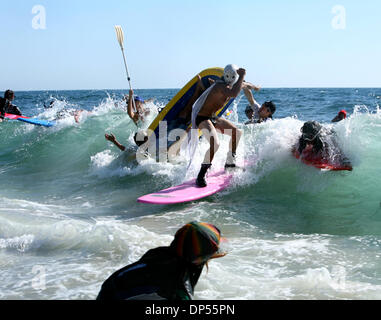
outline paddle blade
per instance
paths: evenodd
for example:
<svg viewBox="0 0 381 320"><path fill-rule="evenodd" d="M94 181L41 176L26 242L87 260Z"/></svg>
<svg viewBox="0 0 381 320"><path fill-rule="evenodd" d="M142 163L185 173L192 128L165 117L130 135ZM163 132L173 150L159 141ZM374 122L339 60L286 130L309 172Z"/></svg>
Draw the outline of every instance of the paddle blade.
<svg viewBox="0 0 381 320"><path fill-rule="evenodd" d="M117 34L117 39L122 49L123 49L124 36L123 31L121 26L117 25L116 27L115 25L116 36Z"/></svg>

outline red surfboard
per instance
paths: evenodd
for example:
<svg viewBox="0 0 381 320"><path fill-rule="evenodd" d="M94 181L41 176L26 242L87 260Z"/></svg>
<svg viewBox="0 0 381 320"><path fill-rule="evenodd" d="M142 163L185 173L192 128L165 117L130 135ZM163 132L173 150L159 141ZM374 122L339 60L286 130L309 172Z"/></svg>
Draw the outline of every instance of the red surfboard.
<svg viewBox="0 0 381 320"><path fill-rule="evenodd" d="M299 159L305 164L310 166L314 166L316 168L329 171L342 171L340 170L352 171L353 169L351 165L345 164L335 163L331 163L326 159L317 156L313 154L311 150L304 150L301 157L299 152L296 148L292 152L293 156L297 159Z"/></svg>
<svg viewBox="0 0 381 320"><path fill-rule="evenodd" d="M5 117L11 120L16 120L20 118L29 118L27 117L22 116L11 114L5 113Z"/></svg>

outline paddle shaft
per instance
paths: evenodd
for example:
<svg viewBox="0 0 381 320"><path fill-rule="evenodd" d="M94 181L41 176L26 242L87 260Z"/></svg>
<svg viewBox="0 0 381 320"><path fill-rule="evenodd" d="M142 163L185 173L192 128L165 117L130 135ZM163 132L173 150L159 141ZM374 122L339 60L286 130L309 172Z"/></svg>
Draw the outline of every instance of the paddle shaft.
<svg viewBox="0 0 381 320"><path fill-rule="evenodd" d="M124 49L125 48L121 47L123 58L125 66L127 77L128 82L129 84L130 90L132 90L131 79L129 75L128 68L125 55ZM132 101L134 110L135 112L137 111L136 108L135 101L134 97L132 97Z"/></svg>

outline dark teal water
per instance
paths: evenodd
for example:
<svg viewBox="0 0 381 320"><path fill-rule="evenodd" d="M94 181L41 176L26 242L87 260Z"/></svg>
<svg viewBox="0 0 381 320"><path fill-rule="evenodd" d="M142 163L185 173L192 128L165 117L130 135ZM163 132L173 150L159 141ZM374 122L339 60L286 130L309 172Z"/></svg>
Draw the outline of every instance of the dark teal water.
<svg viewBox="0 0 381 320"><path fill-rule="evenodd" d="M113 90L91 91L16 92L15 104L27 115L52 120L60 116L54 128L42 128L15 121L0 124L0 263L1 299L94 299L103 281L116 269L136 260L150 248L169 244L176 230L190 220L200 220L216 224L228 240L227 247L229 254L222 259L211 262L209 272L203 275L196 289L196 299L381 299L381 293L381 177L380 170L381 142L380 89L265 89L255 95L257 101L273 100L278 107L273 121L250 127L243 126L246 101L243 95L237 100L228 117L245 131L238 152L239 158L247 155L256 160L252 168L236 175L233 186L220 194L197 202L171 206L154 206L136 203L138 197L182 182L186 174L186 165L147 161L138 165L104 139L105 132L113 132L124 145L132 147L136 127L128 117L121 99L126 92ZM300 128L305 120L316 120L336 130L340 147L353 162L353 172L323 172L302 164L290 155L290 148L296 142ZM151 121L159 108L163 107L177 93L176 89L136 90L137 94L145 99L153 97ZM229 140L221 138L221 148L216 156L215 164L224 164ZM347 109L349 118L334 125L329 122L341 109ZM72 111L84 109L79 123L75 123ZM199 166L206 146L202 144L195 161ZM50 101L54 101L53 109L44 108Z"/></svg>

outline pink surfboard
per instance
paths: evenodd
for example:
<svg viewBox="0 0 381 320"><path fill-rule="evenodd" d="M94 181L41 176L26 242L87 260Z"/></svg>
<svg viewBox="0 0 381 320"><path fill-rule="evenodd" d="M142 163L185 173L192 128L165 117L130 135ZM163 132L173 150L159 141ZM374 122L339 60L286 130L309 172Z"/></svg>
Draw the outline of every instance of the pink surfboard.
<svg viewBox="0 0 381 320"><path fill-rule="evenodd" d="M177 186L173 187L154 193L143 196L136 200L141 203L155 204L159 204L164 205L181 203L198 200L203 198L214 194L223 190L229 186L231 181L233 177L233 174L224 170L221 170L216 172L212 173L207 176L207 187L203 188L199 188L195 183L195 179L189 181Z"/></svg>

